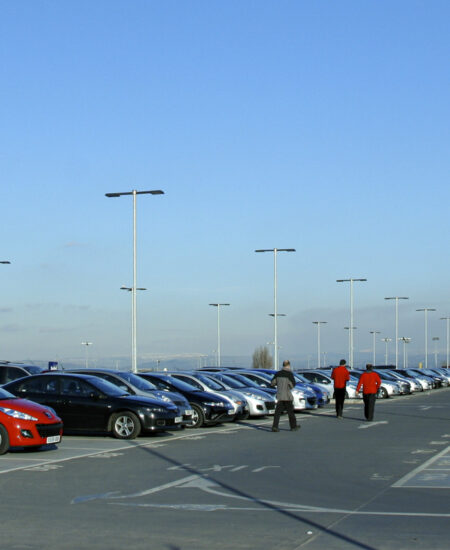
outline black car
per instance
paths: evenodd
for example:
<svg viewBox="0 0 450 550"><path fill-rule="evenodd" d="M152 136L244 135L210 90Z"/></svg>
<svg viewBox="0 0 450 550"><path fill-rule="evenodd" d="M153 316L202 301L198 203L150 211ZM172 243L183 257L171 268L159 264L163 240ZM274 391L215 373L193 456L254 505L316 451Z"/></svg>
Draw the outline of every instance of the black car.
<svg viewBox="0 0 450 550"><path fill-rule="evenodd" d="M84 369L82 370L72 370L68 372L83 374L87 374L101 378L117 386L122 390L132 395L138 395L162 400L168 403L172 403L180 410L179 414L182 416L181 427L190 427L193 423L193 411L185 397L178 392L168 392L159 390L153 383L145 379L130 371L120 371L109 369Z"/></svg>
<svg viewBox="0 0 450 550"><path fill-rule="evenodd" d="M49 373L38 375L32 375L6 384L3 388L15 395L53 408L64 423L64 432L107 432L119 439L135 439L141 432L152 432L179 429L181 421L178 409L175 405L147 397L130 395L112 384L95 376L61 373Z"/></svg>
<svg viewBox="0 0 450 550"><path fill-rule="evenodd" d="M158 389L162 390L179 392L187 398L194 412L194 421L192 427L195 428L205 425L216 425L223 422L228 422L234 420L234 407L228 402L216 395L208 392L199 390L193 386L166 374L149 372L139 372L138 375L151 382L156 385Z"/></svg>

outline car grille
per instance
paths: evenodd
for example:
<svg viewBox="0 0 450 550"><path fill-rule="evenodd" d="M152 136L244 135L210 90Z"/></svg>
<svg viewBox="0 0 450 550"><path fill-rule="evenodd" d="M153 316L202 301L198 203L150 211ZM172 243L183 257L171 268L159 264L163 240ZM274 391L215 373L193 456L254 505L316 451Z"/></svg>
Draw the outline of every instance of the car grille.
<svg viewBox="0 0 450 550"><path fill-rule="evenodd" d="M314 397L308 397L307 400L309 404L309 405L313 406L317 404L317 399Z"/></svg>
<svg viewBox="0 0 450 550"><path fill-rule="evenodd" d="M40 437L44 438L59 435L60 431L63 427L63 423L58 423L56 424L37 424L36 427Z"/></svg>
<svg viewBox="0 0 450 550"><path fill-rule="evenodd" d="M271 410L275 409L275 403L272 401L268 401L270 402L265 402L265 403L267 410Z"/></svg>

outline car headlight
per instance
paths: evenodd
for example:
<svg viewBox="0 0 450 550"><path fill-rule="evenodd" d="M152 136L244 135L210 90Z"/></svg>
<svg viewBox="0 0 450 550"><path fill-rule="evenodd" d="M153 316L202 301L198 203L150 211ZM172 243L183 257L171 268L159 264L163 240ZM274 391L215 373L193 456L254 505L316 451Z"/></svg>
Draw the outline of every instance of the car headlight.
<svg viewBox="0 0 450 550"><path fill-rule="evenodd" d="M165 409L161 407L153 407L151 408L147 408L147 411L151 413L162 413L167 412L167 409Z"/></svg>
<svg viewBox="0 0 450 550"><path fill-rule="evenodd" d="M299 390L293 389L295 390L292 390L293 395L297 396L299 399L303 399L305 398L305 394L300 390Z"/></svg>
<svg viewBox="0 0 450 550"><path fill-rule="evenodd" d="M253 399L261 401L264 401L262 397L258 395L254 394L250 392L244 392L244 396L245 395Z"/></svg>
<svg viewBox="0 0 450 550"><path fill-rule="evenodd" d="M30 415L23 412L8 408L2 407L0 407L0 412L2 412L7 415L17 419L33 421L37 421L38 419Z"/></svg>
<svg viewBox="0 0 450 550"><path fill-rule="evenodd" d="M227 405L230 406L228 403L220 402L207 402L203 405L215 407L226 407Z"/></svg>

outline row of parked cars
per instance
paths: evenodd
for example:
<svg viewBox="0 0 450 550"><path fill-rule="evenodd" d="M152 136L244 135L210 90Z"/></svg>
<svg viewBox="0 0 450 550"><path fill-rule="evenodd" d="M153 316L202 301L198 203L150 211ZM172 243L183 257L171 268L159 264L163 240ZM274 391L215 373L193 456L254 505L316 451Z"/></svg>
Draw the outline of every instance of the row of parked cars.
<svg viewBox="0 0 450 550"><path fill-rule="evenodd" d="M276 389L269 384L276 371L265 369L253 369L206 367L193 371L157 372L133 372L104 369L88 369L57 371L44 371L38 367L0 363L0 455L14 447L36 448L60 442L63 433L107 433L119 439L134 439L140 434L216 425L222 423L273 415L276 403ZM297 383L293 391L295 412L300 412L325 406L332 397L333 387L330 370L293 372ZM380 398L427 389L441 385L448 385L450 371L434 375L432 384L429 372L418 372L408 371L379 371L383 381ZM351 379L347 386L348 397L359 397L355 390L360 373L351 370ZM423 378L429 379L426 386ZM418 383L412 383L413 377Z"/></svg>

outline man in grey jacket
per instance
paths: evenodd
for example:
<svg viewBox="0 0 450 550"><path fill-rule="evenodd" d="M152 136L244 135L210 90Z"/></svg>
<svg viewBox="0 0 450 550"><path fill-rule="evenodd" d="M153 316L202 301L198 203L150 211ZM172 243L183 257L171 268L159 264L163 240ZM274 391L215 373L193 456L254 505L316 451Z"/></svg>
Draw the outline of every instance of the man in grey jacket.
<svg viewBox="0 0 450 550"><path fill-rule="evenodd" d="M281 414L286 410L288 414L290 427L291 431L295 431L299 429L297 424L293 406L293 396L291 391L295 386L295 379L293 374L291 371L290 361L286 360L283 363L283 368L275 374L270 384L277 387L277 404L275 410L272 428L272 432L280 432L278 427Z"/></svg>

